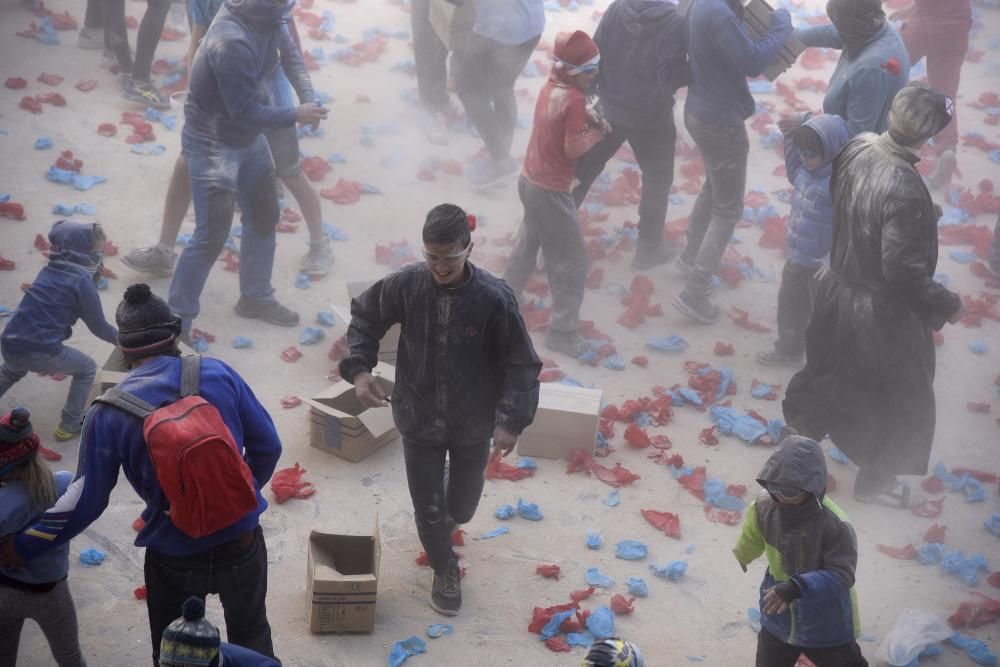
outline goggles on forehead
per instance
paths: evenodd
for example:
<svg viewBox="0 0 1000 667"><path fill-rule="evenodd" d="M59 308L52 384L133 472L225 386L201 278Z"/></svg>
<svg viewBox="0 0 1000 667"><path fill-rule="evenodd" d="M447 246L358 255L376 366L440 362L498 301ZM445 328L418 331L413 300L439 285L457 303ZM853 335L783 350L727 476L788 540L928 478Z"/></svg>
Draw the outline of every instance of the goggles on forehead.
<svg viewBox="0 0 1000 667"><path fill-rule="evenodd" d="M570 76L583 73L585 74L595 72L599 69L600 54L596 54L591 60L579 65L573 65L555 57L555 68L563 70Z"/></svg>

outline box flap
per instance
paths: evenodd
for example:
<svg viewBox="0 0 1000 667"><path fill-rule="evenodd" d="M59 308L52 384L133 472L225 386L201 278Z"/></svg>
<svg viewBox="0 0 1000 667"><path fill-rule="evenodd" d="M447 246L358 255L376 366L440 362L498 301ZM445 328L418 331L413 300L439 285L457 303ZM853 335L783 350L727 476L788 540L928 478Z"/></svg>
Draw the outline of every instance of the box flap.
<svg viewBox="0 0 1000 667"><path fill-rule="evenodd" d="M538 408L542 408L589 414L599 414L603 393L600 389L576 387L554 383L541 383Z"/></svg>

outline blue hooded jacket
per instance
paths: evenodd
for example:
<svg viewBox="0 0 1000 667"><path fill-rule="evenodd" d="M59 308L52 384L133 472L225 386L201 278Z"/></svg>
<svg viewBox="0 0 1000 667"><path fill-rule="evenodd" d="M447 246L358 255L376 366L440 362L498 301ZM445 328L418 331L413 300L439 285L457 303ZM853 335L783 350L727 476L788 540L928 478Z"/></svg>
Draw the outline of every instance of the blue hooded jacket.
<svg viewBox="0 0 1000 667"><path fill-rule="evenodd" d="M111 344L117 344L117 330L106 321L95 281L95 275L101 263L101 252L93 251L95 223L64 221L56 222L49 234L51 248L49 262L39 273L25 294L0 337L4 352L58 354L63 342L72 335L72 326L81 318L93 334Z"/></svg>
<svg viewBox="0 0 1000 667"><path fill-rule="evenodd" d="M832 241L832 200L830 186L833 159L850 138L847 121L836 115L819 115L808 120L804 125L815 131L823 141L823 165L811 171L805 167L799 152L790 137L785 137L784 148L787 177L794 187L787 235L787 259L793 264L807 268L818 269L823 259L829 254Z"/></svg>
<svg viewBox="0 0 1000 667"><path fill-rule="evenodd" d="M683 17L677 12L673 4L665 0L615 0L605 13L594 35L594 40L601 52L600 69L597 82L602 110L609 123L626 127L643 127L672 120L675 91L686 85L689 77L687 58L687 27Z"/></svg>
<svg viewBox="0 0 1000 667"><path fill-rule="evenodd" d="M185 112L183 150L201 152L216 146L227 148L243 148L250 145L262 131L269 128L290 127L295 125L295 108L280 108L268 105L268 83L278 64L278 53L287 33L285 26L291 7L289 2L277 3L272 0L226 0L209 27L193 61Z"/></svg>

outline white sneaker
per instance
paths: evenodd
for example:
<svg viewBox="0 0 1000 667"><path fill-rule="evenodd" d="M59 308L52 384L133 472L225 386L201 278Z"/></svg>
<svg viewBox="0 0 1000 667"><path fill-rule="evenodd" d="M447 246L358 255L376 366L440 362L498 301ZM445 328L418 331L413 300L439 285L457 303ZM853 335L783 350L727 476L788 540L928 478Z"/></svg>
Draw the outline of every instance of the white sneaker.
<svg viewBox="0 0 1000 667"><path fill-rule="evenodd" d="M948 187L951 183L952 177L957 165L956 155L953 150L949 149L942 152L938 159L932 172L928 178L930 188L934 190L940 190Z"/></svg>
<svg viewBox="0 0 1000 667"><path fill-rule="evenodd" d="M421 123L423 131L427 140L431 143L437 145L447 145L449 142L449 135L445 117L443 112L438 111L432 112L425 111L422 115Z"/></svg>
<svg viewBox="0 0 1000 667"><path fill-rule="evenodd" d="M83 27L78 34L77 47L83 49L103 49L105 45L103 28L91 28Z"/></svg>
<svg viewBox="0 0 1000 667"><path fill-rule="evenodd" d="M324 239L321 245L310 244L309 252L303 257L300 267L301 272L311 276L315 276L319 277L327 275L334 262L334 257L332 249L328 240Z"/></svg>

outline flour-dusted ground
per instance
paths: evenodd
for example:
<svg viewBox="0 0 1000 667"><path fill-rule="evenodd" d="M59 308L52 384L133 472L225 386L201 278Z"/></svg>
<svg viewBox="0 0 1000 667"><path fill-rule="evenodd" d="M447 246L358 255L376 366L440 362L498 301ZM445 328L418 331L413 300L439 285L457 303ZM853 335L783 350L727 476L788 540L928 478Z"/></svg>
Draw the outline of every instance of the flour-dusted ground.
<svg viewBox="0 0 1000 667"><path fill-rule="evenodd" d="M744 575L730 553L739 528L708 522L701 502L684 490L665 468L625 444L619 422L607 463L620 462L642 478L622 491L618 507L601 504L611 489L593 478L566 474L562 462L540 461L536 476L519 482L489 481L463 553L465 606L452 636L434 640L413 665L578 665L581 655L552 654L527 628L533 607L565 603L593 565L619 582L583 603L584 609L607 603L632 575L646 578L650 596L636 601L634 615L617 618L618 633L639 643L652 665L686 664L690 658L712 666L752 665L755 639L746 619L766 564L757 561ZM419 551L398 441L355 465L309 447L307 408L281 409L282 396L313 394L327 385L329 343L346 331L341 321L296 363L285 363L278 354L298 341L299 331L260 326L233 316L238 278L218 265L210 277L197 326L218 336L209 351L242 372L277 422L285 448L280 467L301 464L318 490L311 499L272 505L262 518L271 563L268 606L277 652L287 666L384 665L391 644L444 620L427 606L430 571L413 563ZM119 122L122 112L143 110L119 98L116 78L100 67L101 52L76 49L76 32L60 32L57 47L14 35L39 19L15 0L0 5L0 79L24 77L26 90L0 89L0 191L26 207L26 221L0 220L0 253L18 265L0 278L0 304L12 309L45 260L32 242L55 222L54 204L91 203L111 239L125 252L156 240L166 187L180 144L179 131L153 124L164 155L138 156L124 143L125 125L113 139L97 135L98 124ZM281 299L301 312L304 327L331 304L346 305L345 282L378 277L387 269L375 262L375 245L406 239L418 254L422 218L431 205L450 200L481 216L473 259L499 271L521 209L513 185L487 192L475 191L459 176L438 172L434 181L417 180L418 170L431 159L467 161L479 150L479 140L456 128L449 148L432 147L416 128L410 37L389 37L386 51L375 62L353 67L323 57L312 76L316 88L334 97L321 137L302 140L307 155L347 157L317 187L332 187L340 177L376 185L384 192L343 207L324 200L324 219L346 233L332 274L304 290L294 287L299 259L306 249L306 229L280 235L273 281ZM682 283L673 267L650 271L663 314L630 331L615 322L624 309L614 288L632 281L628 251L597 262L605 273L599 289L588 290L582 314L610 335L628 367L620 372L551 356L568 376L603 389L606 403L652 395L652 387L687 383L685 361L729 365L737 378L733 406L780 418L780 404L750 397L752 380L786 385L792 373L758 366L753 355L771 345L772 336L736 327L728 318L712 327L692 326L668 305ZM145 606L132 596L142 580L143 552L131 545L141 502L123 479L103 516L72 543L70 579L80 618L82 640L90 665L145 665L150 650ZM831 495L850 514L860 542L857 588L869 659L903 607L918 607L946 617L975 590L999 596L985 581L971 589L935 568L887 558L875 546L918 544L934 521L903 512L858 505L849 496L855 469L829 461L840 488ZM1000 368L996 321L984 320L982 327L948 326L938 353L938 427L932 462L999 471L997 414L971 414L966 402L987 402L1000 411L993 380ZM306 546L310 530L369 531L376 512L381 519L382 557L376 630L368 636L314 636L307 631ZM754 475L772 450L723 436L717 447L700 444L698 432L711 425L708 414L683 406L666 427L649 427L650 435L667 435L689 466L706 466L710 476L754 488ZM969 105L997 86L1000 11L978 7L972 50L980 58L965 65L960 98L961 132L978 131L994 143L1000 135L985 113ZM773 328L782 253L759 247L760 228L739 228L734 249L751 258L770 280L719 288L719 304L746 309L754 319ZM938 522L947 526L947 547L984 556L1000 569L1000 542L982 527L1000 508L994 483L985 502L966 504L960 494L949 494ZM2 398L0 409L26 404L46 445L64 454L56 468L74 469L78 443L58 444L51 438L68 383L31 375ZM309 12L334 15L331 35L359 42L368 29L409 32L409 14L386 0L357 3L317 0ZM781 160L753 131L749 188L760 188L780 214L788 211L775 193L789 185L773 172ZM83 173L108 178L87 193L46 181L44 173L64 149L84 161ZM984 150L962 146L955 185L973 189L998 173ZM487 541L470 539L498 526L494 509L522 498L540 505L543 521L511 520L509 534ZM595 30L597 5L548 12L544 45L561 29ZM939 269L961 293L978 297L985 285L943 247ZM102 296L110 318L126 285L146 279L110 256L105 262L117 275ZM20 665L52 664L42 633L30 622L23 633ZM680 514L683 539L669 539L644 521L640 508ZM17 108L23 96L58 91L68 100L63 109L47 105L39 116ZM677 583L655 578L648 567L674 559L689 561L688 574ZM614 544L623 539L643 540L651 552L644 561L616 560ZM690 347L675 355L646 349L645 340L672 334L686 337ZM78 325L70 343L102 360L111 350ZM529 122L541 77L520 79L520 117ZM610 234L637 215L632 205L604 208L610 218L598 224ZM779 80L793 88L803 76L827 81L834 61L819 69L793 68ZM109 553L103 565L85 570L76 555L89 546ZM687 215L695 197L680 191L667 216L674 221ZM329 54L343 44L309 38L300 19L305 48ZM83 19L83 3L51 0L51 9ZM558 582L535 575L536 564L560 563L563 575ZM971 631L996 651L1000 640L996 624ZM943 656L925 664L964 665L972 661L948 647ZM160 43L158 58L180 57L185 39ZM591 528L602 532L605 544L599 552L586 549L585 536ZM234 350L229 343L237 334L253 338L253 349ZM734 357L712 355L716 340L734 344ZM756 96L781 112L787 103L775 93ZM35 80L44 72L65 77L55 89ZM812 109L820 108L821 92L798 91ZM990 349L983 357L972 354L968 344L980 338ZM674 182L683 184L686 159L679 154ZM129 1L127 14L140 18L146 4ZM51 137L54 149L34 150L39 136ZM77 81L99 81L91 93L74 89ZM209 617L221 624L221 606L211 599ZM626 363L641 353L650 358L646 369ZM529 131L521 129L514 140L521 154ZM156 279L152 288L164 296L170 280ZM627 164L613 160L608 171L616 178ZM372 130L374 146L361 143L365 128ZM970 221L993 228L992 214ZM813 12L824 3L805 0ZM548 62L540 50L532 60Z"/></svg>

